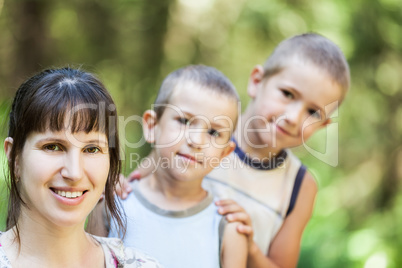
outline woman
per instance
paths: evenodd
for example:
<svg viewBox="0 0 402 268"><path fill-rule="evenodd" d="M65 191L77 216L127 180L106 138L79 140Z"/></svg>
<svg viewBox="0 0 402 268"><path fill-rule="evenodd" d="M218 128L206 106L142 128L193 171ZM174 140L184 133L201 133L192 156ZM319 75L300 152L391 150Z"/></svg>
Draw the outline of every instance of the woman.
<svg viewBox="0 0 402 268"><path fill-rule="evenodd" d="M117 115L113 100L101 82L92 74L69 68L43 71L24 82L17 91L10 113L9 133L3 145L8 159L9 175L7 179L9 190L9 201L7 225L7 231L0 234L0 267L159 267L156 261L130 249L124 249L120 240L96 237L84 232L85 220L98 201L103 191L105 192L105 201L111 216L119 227L123 229L123 220L114 199L113 193L120 172L121 164L119 158L119 142L117 130Z"/></svg>

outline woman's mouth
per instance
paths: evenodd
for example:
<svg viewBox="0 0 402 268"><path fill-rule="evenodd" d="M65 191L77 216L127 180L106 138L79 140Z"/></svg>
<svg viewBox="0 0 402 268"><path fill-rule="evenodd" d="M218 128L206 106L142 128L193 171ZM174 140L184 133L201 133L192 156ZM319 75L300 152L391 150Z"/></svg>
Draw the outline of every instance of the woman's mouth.
<svg viewBox="0 0 402 268"><path fill-rule="evenodd" d="M77 198L82 196L88 190L82 191L71 191L59 190L52 188L50 188L54 193L62 197L68 198L71 199Z"/></svg>
<svg viewBox="0 0 402 268"><path fill-rule="evenodd" d="M57 194L64 197L71 198L75 198L80 196L84 193L82 192L77 192L61 191L56 191Z"/></svg>

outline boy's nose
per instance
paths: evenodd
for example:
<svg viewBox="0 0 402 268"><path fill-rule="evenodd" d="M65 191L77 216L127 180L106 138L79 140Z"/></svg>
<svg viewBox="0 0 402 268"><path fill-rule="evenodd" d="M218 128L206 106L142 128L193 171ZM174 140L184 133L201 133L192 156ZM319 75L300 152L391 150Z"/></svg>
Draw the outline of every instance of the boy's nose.
<svg viewBox="0 0 402 268"><path fill-rule="evenodd" d="M201 130L203 129L198 129L192 128L187 131L187 141L189 145L190 146L194 148L199 149L203 148L205 141L204 136L205 138L205 131Z"/></svg>
<svg viewBox="0 0 402 268"><path fill-rule="evenodd" d="M65 179L72 180L76 181L81 179L83 175L83 160L79 152L75 152L71 151L66 153L64 160L63 167L61 171L61 174Z"/></svg>
<svg viewBox="0 0 402 268"><path fill-rule="evenodd" d="M292 105L287 109L285 120L288 123L296 126L300 124L303 119L304 114L304 108L302 104L300 103L296 103Z"/></svg>

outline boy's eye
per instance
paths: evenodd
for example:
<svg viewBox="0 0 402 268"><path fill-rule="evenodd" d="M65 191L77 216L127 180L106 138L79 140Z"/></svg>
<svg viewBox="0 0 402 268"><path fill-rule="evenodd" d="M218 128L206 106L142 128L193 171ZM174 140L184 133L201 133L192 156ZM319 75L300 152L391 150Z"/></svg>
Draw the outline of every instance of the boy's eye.
<svg viewBox="0 0 402 268"><path fill-rule="evenodd" d="M314 117L314 118L321 119L321 114L319 110L309 109L308 112L310 115Z"/></svg>
<svg viewBox="0 0 402 268"><path fill-rule="evenodd" d="M190 121L186 118L182 118L184 117L178 119L178 120L181 124L188 125L189 125Z"/></svg>
<svg viewBox="0 0 402 268"><path fill-rule="evenodd" d="M293 93L287 90L282 89L282 92L285 97L289 99L294 99L294 97Z"/></svg>
<svg viewBox="0 0 402 268"><path fill-rule="evenodd" d="M208 130L209 135L213 136L214 137L219 137L220 135L220 134L217 130L213 129L209 129L211 130Z"/></svg>
<svg viewBox="0 0 402 268"><path fill-rule="evenodd" d="M96 147L87 147L89 148L85 148L84 152L88 153L93 154L100 152L100 148Z"/></svg>
<svg viewBox="0 0 402 268"><path fill-rule="evenodd" d="M45 148L43 149L50 151L62 151L61 147L59 145L55 144L48 144L42 147Z"/></svg>

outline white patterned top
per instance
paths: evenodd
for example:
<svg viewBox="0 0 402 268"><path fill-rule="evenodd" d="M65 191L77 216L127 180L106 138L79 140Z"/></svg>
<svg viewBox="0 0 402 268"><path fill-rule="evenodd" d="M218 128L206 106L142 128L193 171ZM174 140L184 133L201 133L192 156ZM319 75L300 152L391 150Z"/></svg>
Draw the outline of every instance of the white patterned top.
<svg viewBox="0 0 402 268"><path fill-rule="evenodd" d="M104 252L105 258L105 262L106 268L162 268L162 266L154 259L134 249L125 247L120 239L114 238L108 238L93 236L101 245ZM4 251L4 247L0 244L0 268L12 268L11 264ZM0 237L4 234L0 231Z"/></svg>

